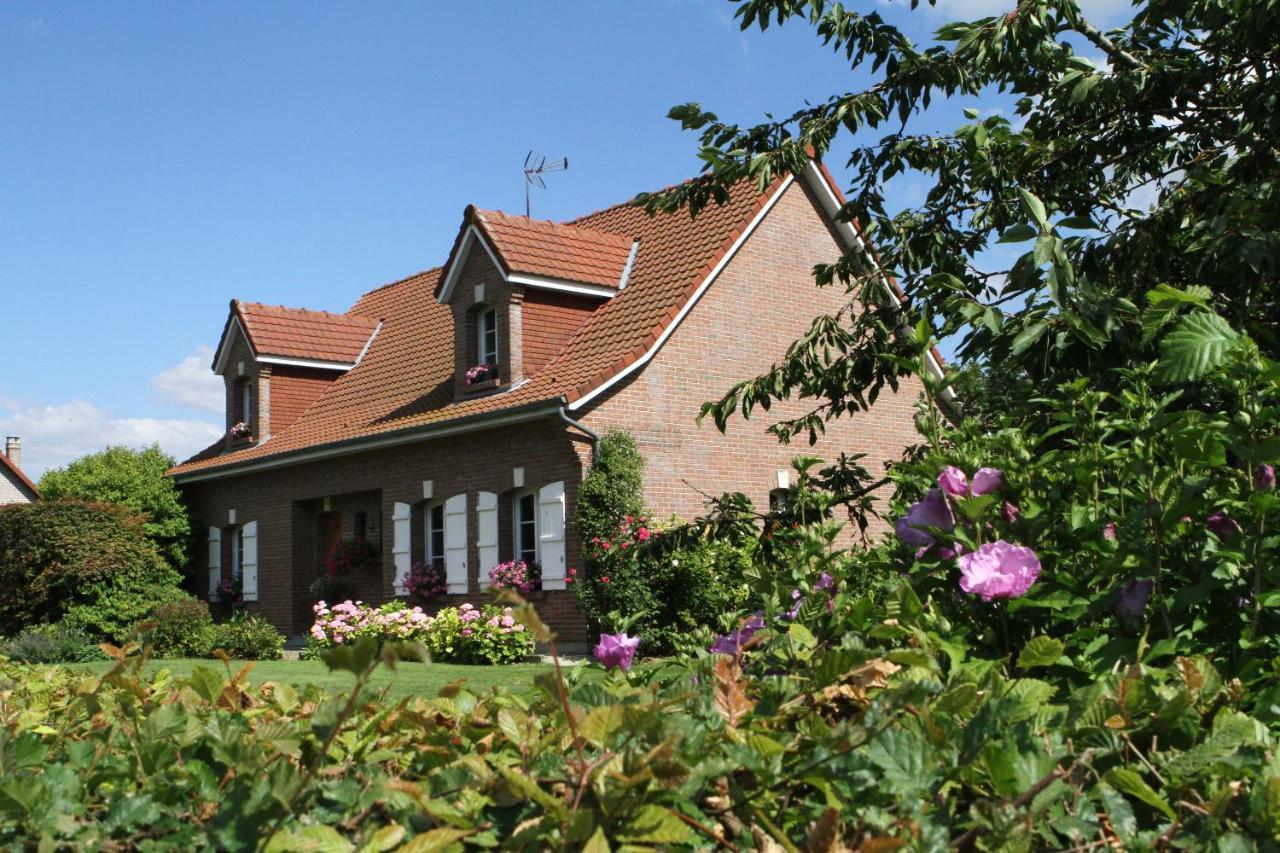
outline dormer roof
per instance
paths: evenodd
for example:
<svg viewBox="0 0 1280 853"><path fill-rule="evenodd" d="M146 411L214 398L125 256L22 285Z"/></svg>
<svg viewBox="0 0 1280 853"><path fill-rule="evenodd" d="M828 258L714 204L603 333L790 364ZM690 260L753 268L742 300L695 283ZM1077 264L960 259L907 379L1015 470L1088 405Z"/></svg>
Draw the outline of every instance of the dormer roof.
<svg viewBox="0 0 1280 853"><path fill-rule="evenodd" d="M354 367L370 344L379 324L376 319L351 313L339 314L232 300L230 314L214 358L213 368L216 373L223 373L227 356L236 331L243 334L257 360L261 362L343 370Z"/></svg>
<svg viewBox="0 0 1280 853"><path fill-rule="evenodd" d="M473 205L464 210L463 222L444 268L437 299L444 303L451 297L454 285L472 245L478 241L508 281L521 285L569 291L610 298L625 286L639 243L633 236L583 226L557 223L478 208Z"/></svg>

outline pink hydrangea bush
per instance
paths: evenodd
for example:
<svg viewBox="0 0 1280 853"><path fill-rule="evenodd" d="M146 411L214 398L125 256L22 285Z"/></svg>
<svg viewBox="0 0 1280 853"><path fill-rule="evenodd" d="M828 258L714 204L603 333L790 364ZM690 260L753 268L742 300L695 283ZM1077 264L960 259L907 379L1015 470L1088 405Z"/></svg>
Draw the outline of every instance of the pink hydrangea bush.
<svg viewBox="0 0 1280 853"><path fill-rule="evenodd" d="M511 609L488 605L478 608L468 603L456 608L445 608L430 616L420 607L408 607L398 601L375 608L358 601L348 600L331 606L321 601L313 607L317 618L310 631L304 657L315 658L324 649L351 643L369 635L384 640L415 641L423 644L437 661L464 663L508 663L521 660L533 651L534 641L527 628L516 620Z"/></svg>
<svg viewBox="0 0 1280 853"><path fill-rule="evenodd" d="M539 588L541 579L539 563L528 564L520 559L497 564L489 570L489 583L491 587L502 589L512 589L523 593L527 593Z"/></svg>

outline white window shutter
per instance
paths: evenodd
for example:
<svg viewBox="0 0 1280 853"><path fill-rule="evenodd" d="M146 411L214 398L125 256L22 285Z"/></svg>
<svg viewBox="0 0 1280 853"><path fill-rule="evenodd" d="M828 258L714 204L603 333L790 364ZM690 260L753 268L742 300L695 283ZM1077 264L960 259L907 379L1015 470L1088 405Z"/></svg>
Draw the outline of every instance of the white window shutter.
<svg viewBox="0 0 1280 853"><path fill-rule="evenodd" d="M468 546L467 537L467 502L465 493L448 498L445 503L444 516L445 557L447 592L453 594L464 594L469 592L467 557Z"/></svg>
<svg viewBox="0 0 1280 853"><path fill-rule="evenodd" d="M208 531L208 553L209 583L208 594L211 601L216 599L221 581L221 560L222 556L221 529L216 527L210 527Z"/></svg>
<svg viewBox="0 0 1280 853"><path fill-rule="evenodd" d="M242 549L241 572L241 588L243 600L247 602L258 600L258 566L257 525L256 521L245 522L241 529Z"/></svg>
<svg viewBox="0 0 1280 853"><path fill-rule="evenodd" d="M495 493L481 492L478 494L477 511L477 537L479 568L483 586L487 581L487 572L499 562L498 537L498 498Z"/></svg>
<svg viewBox="0 0 1280 853"><path fill-rule="evenodd" d="M393 544L392 549L395 572L394 585L394 594L400 596L408 594L408 582L411 566L411 509L409 504L396 501L393 505L392 519L393 523Z"/></svg>
<svg viewBox="0 0 1280 853"><path fill-rule="evenodd" d="M549 590L562 590L566 588L565 524L566 515L564 485L563 480L543 486L539 491L538 499L539 511L539 555L542 571L542 588Z"/></svg>

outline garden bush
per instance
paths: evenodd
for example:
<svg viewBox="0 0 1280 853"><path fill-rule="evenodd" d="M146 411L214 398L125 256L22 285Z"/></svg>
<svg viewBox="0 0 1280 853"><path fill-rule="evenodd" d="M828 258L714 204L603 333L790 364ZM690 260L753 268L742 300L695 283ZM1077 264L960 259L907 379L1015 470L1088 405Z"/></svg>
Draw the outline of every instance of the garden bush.
<svg viewBox="0 0 1280 853"><path fill-rule="evenodd" d="M64 624L28 626L12 639L0 641L0 657L28 663L73 663L102 660L107 657L98 646L94 638L81 628Z"/></svg>
<svg viewBox="0 0 1280 853"><path fill-rule="evenodd" d="M29 625L58 622L65 617L97 638L123 643L134 624L144 618L157 604L181 599L180 575L167 564L147 536L144 520L121 506L53 501L41 501L31 504L0 507L0 627L11 634Z"/></svg>
<svg viewBox="0 0 1280 853"><path fill-rule="evenodd" d="M580 610L592 625L607 633L624 626L641 638L641 652L648 655L671 653L690 632L727 630L738 612L750 602L752 592L745 579L760 551L752 541L744 539L716 539L699 536L682 537L679 541L665 542L662 530L644 516L625 516L607 539L594 538L586 543L586 570L575 577L571 586Z"/></svg>
<svg viewBox="0 0 1280 853"><path fill-rule="evenodd" d="M140 635L141 641L154 644L155 656L163 658L189 658L208 657L214 644L216 631L207 602L188 596L181 600L158 605L152 611L144 624L149 625Z"/></svg>
<svg viewBox="0 0 1280 853"><path fill-rule="evenodd" d="M281 659L286 638L264 617L240 611L227 620L213 626L211 648L213 652L221 651L231 658L247 660L276 660Z"/></svg>
<svg viewBox="0 0 1280 853"><path fill-rule="evenodd" d="M316 620L309 632L304 658L317 659L324 650L345 645L350 646L368 637L378 643L413 641L421 643L434 659L442 662L496 664L519 661L533 652L534 642L525 627L514 619L511 609L488 605L478 609L470 604L440 609L435 615L428 615L419 607L410 607L397 600L375 608L359 602L346 601L330 606L321 601L315 606Z"/></svg>

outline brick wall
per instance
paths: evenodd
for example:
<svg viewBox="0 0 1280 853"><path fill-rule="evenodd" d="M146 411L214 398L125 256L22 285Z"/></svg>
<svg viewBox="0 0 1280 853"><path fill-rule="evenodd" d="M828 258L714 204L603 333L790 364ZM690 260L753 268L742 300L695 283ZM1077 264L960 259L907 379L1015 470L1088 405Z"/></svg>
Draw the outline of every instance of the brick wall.
<svg viewBox="0 0 1280 853"><path fill-rule="evenodd" d="M28 503L32 501L32 497L25 485L20 482L6 466L0 465L0 505L18 503Z"/></svg>
<svg viewBox="0 0 1280 853"><path fill-rule="evenodd" d="M565 481L567 517L566 566L581 567L581 554L571 522L583 471L574 444L559 420L547 419L424 442L183 486L203 541L209 526L226 527L230 510L235 509L238 523L258 521L259 601L247 607L264 615L285 632L298 635L309 627L308 588L316 573L315 518L326 496L334 507L377 509L381 568L358 580L362 595L374 604L391 598L394 578L391 519L394 503L422 504L424 480L432 480L434 498L442 499L463 492L468 495L468 522L470 594L450 597L436 604L481 603L489 566L480 567L476 545L476 492L497 492L505 531L499 542L503 560L511 555L510 498L514 490L512 467L524 467L525 484L536 488L555 481ZM539 610L566 642L586 641L585 625L568 590L537 593ZM195 562L199 594L207 591L208 547L200 547Z"/></svg>
<svg viewBox="0 0 1280 853"><path fill-rule="evenodd" d="M647 504L659 518L673 513L685 519L703 513L706 502L697 489L715 496L727 491L743 491L758 509L767 507L769 490L777 487L777 470L788 469L795 455L815 455L830 460L843 451L868 453L867 467L878 474L884 461L898 459L904 447L919 440L913 425L914 405L921 390L917 381L904 382L899 393L883 393L871 411L833 421L815 446L808 445L806 436L785 447L765 431L771 423L810 410L811 403L789 401L755 413L750 421L732 418L724 435L709 420L699 427L694 422L703 401L716 399L736 381L751 378L781 359L789 344L806 332L815 317L837 311L846 302L843 288L817 288L812 277L813 265L838 258L840 246L806 187L799 181L792 184L652 360L641 370L587 409L580 418L593 429L630 428L646 460L645 487Z"/></svg>
<svg viewBox="0 0 1280 853"><path fill-rule="evenodd" d="M598 298L529 287L524 295L522 317L523 366L525 376L532 376L560 352L571 337L602 301Z"/></svg>

